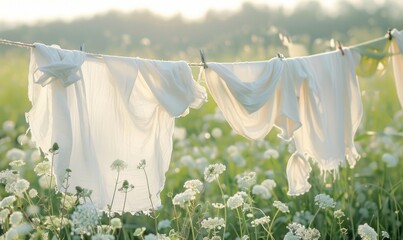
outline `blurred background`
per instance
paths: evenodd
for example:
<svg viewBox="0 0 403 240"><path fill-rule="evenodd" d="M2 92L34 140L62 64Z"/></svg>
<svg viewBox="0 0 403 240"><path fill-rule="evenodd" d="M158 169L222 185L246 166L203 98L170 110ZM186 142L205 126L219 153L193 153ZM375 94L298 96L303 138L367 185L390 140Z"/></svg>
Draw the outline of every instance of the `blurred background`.
<svg viewBox="0 0 403 240"><path fill-rule="evenodd" d="M69 1L49 0L26 1L20 0L0 0L0 38L31 43L40 42L47 44L56 44L66 49L79 49L83 43L87 52L109 54L166 60L184 60L188 62L200 62L199 49L205 49L207 61L253 61L274 58L279 51L287 57L287 50L279 36L302 46L302 53L311 54L334 49L331 39L339 41L345 46L351 45L383 36L389 28L403 29L403 2L398 0L359 0L305 1L301 0L273 1L252 0L248 1L234 0L213 1L209 0L199 1L178 0L174 1L95 1L91 0L85 1L73 0ZM29 58L29 49L0 45L0 122L10 119L19 123L25 123L24 112L28 111L30 106L27 97L27 74ZM196 78L199 69L194 68Z"/></svg>

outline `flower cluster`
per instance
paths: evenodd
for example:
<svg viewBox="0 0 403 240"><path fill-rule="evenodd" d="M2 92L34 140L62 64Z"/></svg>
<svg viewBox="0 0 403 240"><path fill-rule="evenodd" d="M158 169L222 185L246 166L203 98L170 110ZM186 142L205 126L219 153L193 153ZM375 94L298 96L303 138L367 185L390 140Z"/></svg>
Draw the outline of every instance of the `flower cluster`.
<svg viewBox="0 0 403 240"><path fill-rule="evenodd" d="M220 163L216 164L209 165L205 170L204 173L204 177L205 181L210 182L212 182L218 179L219 175L223 173L226 169L226 166Z"/></svg>
<svg viewBox="0 0 403 240"><path fill-rule="evenodd" d="M376 240L378 239L378 235L372 227L371 227L366 223L362 225L359 225L358 228L358 233L363 240Z"/></svg>
<svg viewBox="0 0 403 240"><path fill-rule="evenodd" d="M95 227L98 223L99 219L98 213L93 204L89 203L85 203L83 204L78 206L71 216L72 233L75 234L81 235L81 236L85 235L89 235L94 232Z"/></svg>
<svg viewBox="0 0 403 240"><path fill-rule="evenodd" d="M201 224L202 228L213 230L216 229L220 230L221 228L225 227L225 220L222 218L215 217L213 218L209 218L202 220Z"/></svg>
<svg viewBox="0 0 403 240"><path fill-rule="evenodd" d="M323 209L330 208L334 208L336 204L333 199L329 195L323 194L319 194L315 196L314 200L316 205L320 206L318 207Z"/></svg>
<svg viewBox="0 0 403 240"><path fill-rule="evenodd" d="M306 227L298 223L292 223L287 226L287 227L289 230L289 231L284 238L285 239L289 240L293 239L310 240L316 240L320 239L320 233L317 229L313 228L304 228Z"/></svg>

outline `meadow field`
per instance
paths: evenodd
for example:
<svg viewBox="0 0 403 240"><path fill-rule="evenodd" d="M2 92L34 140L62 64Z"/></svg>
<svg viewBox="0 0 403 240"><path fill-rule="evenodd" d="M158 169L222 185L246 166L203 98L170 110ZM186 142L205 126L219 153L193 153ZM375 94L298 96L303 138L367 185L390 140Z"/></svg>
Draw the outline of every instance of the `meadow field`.
<svg viewBox="0 0 403 240"><path fill-rule="evenodd" d="M286 174L287 161L294 150L294 146L279 139L276 128L262 140L252 141L235 134L223 117L212 98L199 109L190 111L189 115L177 119L172 156L164 188L161 194L162 206L148 212L113 214L97 212L91 203L91 190L79 188L74 192L56 191L52 170L52 156L58 152L58 146L40 153L30 138L24 114L31 108L27 94L29 50L0 46L0 239L189 239L211 240L307 239L403 239L403 110L397 98L391 65L372 76L359 79L365 113L354 140L361 158L353 169L343 165L337 177L321 175L319 169L313 164L309 181L312 186L310 191L300 196L289 196ZM20 41L38 41L58 43L67 48L78 47L81 40L86 38L95 52L160 59L198 61L198 46L202 45L207 51L207 61L251 61L269 59L279 51L287 52L278 39L279 30L267 24L258 27L255 23L236 29L230 24L239 24L237 19L262 21L260 17L273 16L263 11L246 6L243 12L236 16L226 18L211 13L204 23L193 23L200 29L209 29L211 34L196 31L194 39L187 35L193 27L179 18L164 21L163 30L149 14L127 16L112 14L66 24L58 22L33 28L23 27L17 31L4 31L0 36L10 37L17 36ZM344 40L346 45L376 38L385 33L384 25L399 23L399 18L389 21L372 21L379 27L363 28L358 18L364 16L364 26L370 20L361 12L345 11L346 17L339 20L322 16L322 22L306 17L312 6L303 14L292 16L304 20L311 27L298 29L291 17L279 14L275 20L291 31L310 31L296 40L308 47L308 52L313 53L329 50L328 41L332 36ZM141 38L136 31L126 35L114 31L129 31L119 21L128 21L132 18L137 21L150 22L149 38ZM126 162L117 161L111 166L116 172L116 194L123 194L137 189L118 177L119 171L125 171ZM118 23L107 31L101 28L114 20ZM181 39L170 32L181 24L178 35L186 35ZM331 35L328 26L335 26L339 32ZM356 23L347 30L343 21ZM196 80L200 69L194 68L194 76ZM214 34L219 36L213 40L208 38ZM235 29L231 34L225 29ZM151 45L143 45L146 39ZM334 21L333 25L324 21ZM98 32L96 24L101 26Z"/></svg>

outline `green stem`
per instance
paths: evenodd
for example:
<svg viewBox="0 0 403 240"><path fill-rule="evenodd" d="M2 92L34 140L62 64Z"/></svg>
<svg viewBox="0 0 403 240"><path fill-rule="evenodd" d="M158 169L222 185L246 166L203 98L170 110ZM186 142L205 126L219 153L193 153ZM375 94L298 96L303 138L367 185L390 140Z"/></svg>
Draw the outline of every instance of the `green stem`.
<svg viewBox="0 0 403 240"><path fill-rule="evenodd" d="M237 212L239 224L240 230L241 239L243 236L242 225L241 218L238 207L236 210Z"/></svg>
<svg viewBox="0 0 403 240"><path fill-rule="evenodd" d="M150 202L151 203L154 221L156 235L158 235L158 222L156 212L155 213L156 209L154 207L152 199L152 196L149 183L147 172L146 172L145 168L146 167L142 168L144 172L146 179L148 194Z"/></svg>
<svg viewBox="0 0 403 240"><path fill-rule="evenodd" d="M195 237L193 224L192 217L190 213L189 207L186 205L186 210L188 214L191 227L192 236L193 238L191 239L195 240L196 239Z"/></svg>
<svg viewBox="0 0 403 240"><path fill-rule="evenodd" d="M224 218L225 224L223 228L223 235L222 239L225 239L225 235L227 223L227 212L226 207L227 209L224 195L224 192L221 186L219 179L217 177L217 181L221 194L221 196L223 201L224 207Z"/></svg>
<svg viewBox="0 0 403 240"><path fill-rule="evenodd" d="M320 207L319 207L315 214L310 222L308 226L308 228L310 228L314 220L318 214L320 210Z"/></svg>
<svg viewBox="0 0 403 240"><path fill-rule="evenodd" d="M118 169L118 173L115 184L112 198L111 203L108 208L109 208L109 219L111 219L112 206L113 206L115 195L116 195L117 187L120 175L120 171Z"/></svg>

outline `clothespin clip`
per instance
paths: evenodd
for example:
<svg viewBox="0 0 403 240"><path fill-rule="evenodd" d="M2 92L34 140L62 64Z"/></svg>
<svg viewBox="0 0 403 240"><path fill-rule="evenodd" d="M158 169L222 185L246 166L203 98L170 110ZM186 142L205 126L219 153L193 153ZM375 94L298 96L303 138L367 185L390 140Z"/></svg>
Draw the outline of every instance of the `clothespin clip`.
<svg viewBox="0 0 403 240"><path fill-rule="evenodd" d="M277 57L281 60L284 60L285 58L283 54L279 53L277 53Z"/></svg>
<svg viewBox="0 0 403 240"><path fill-rule="evenodd" d="M341 41L337 41L338 44L337 47L341 52L344 57L344 52L342 48L342 46L340 42Z"/></svg>
<svg viewBox="0 0 403 240"><path fill-rule="evenodd" d="M80 46L80 51L84 51L85 47L85 44L83 42Z"/></svg>
<svg viewBox="0 0 403 240"><path fill-rule="evenodd" d="M388 34L388 38L391 42L392 38L392 32L391 34L392 30L393 29L389 28L387 34Z"/></svg>
<svg viewBox="0 0 403 240"><path fill-rule="evenodd" d="M208 67L206 63L205 55L204 50L200 49L200 53L201 59L204 69L208 68Z"/></svg>

